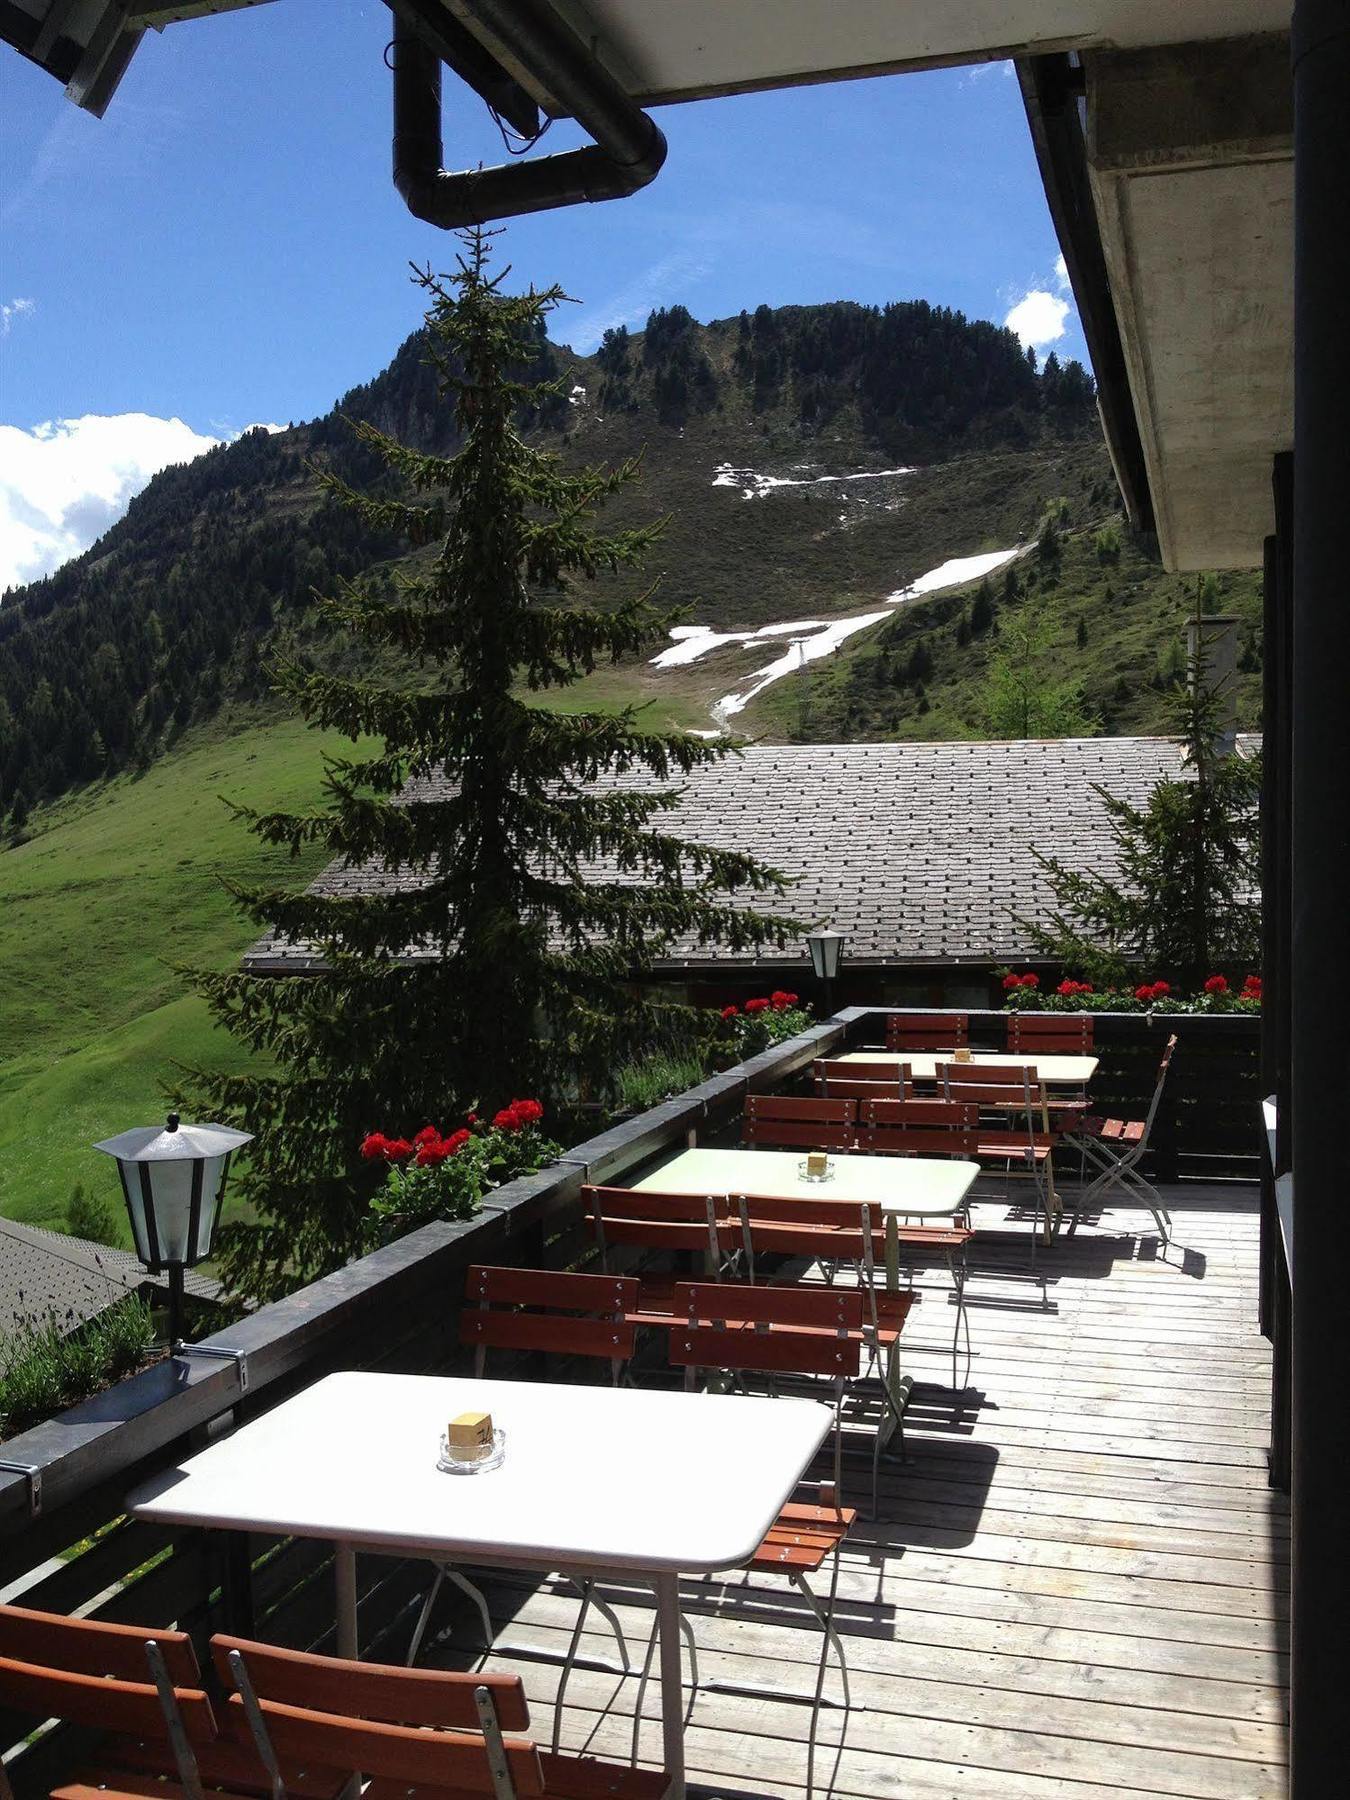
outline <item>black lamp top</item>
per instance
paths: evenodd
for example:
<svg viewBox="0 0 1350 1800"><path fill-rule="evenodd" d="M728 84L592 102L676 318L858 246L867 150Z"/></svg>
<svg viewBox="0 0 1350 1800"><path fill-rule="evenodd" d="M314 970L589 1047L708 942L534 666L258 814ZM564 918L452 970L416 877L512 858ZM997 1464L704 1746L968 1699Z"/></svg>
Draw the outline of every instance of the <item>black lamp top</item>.
<svg viewBox="0 0 1350 1800"><path fill-rule="evenodd" d="M174 1112L169 1112L166 1121L166 1130L171 1133L178 1131L180 1119L178 1113Z"/></svg>

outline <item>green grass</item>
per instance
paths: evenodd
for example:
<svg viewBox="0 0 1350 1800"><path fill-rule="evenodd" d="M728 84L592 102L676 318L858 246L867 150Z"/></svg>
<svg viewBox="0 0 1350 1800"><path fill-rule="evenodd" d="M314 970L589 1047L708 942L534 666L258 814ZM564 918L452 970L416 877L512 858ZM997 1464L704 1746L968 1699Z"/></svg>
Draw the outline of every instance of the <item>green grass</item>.
<svg viewBox="0 0 1350 1800"><path fill-rule="evenodd" d="M260 845L221 803L220 794L240 803L304 807L320 797L320 749L346 747L344 742L265 713L237 709L233 717L191 734L144 775L119 777L34 816L34 838L0 855L0 993L0 1213L39 1224L61 1224L73 1185L116 1192L114 1168L89 1148L93 1142L134 1124L153 1122L163 1109L162 1085L176 1061L241 1067L246 1054L232 1039L213 1029L202 1002L187 993L174 963L222 970L237 960L255 933L235 909L220 880L289 882L309 880L326 861L322 850L298 859Z"/></svg>

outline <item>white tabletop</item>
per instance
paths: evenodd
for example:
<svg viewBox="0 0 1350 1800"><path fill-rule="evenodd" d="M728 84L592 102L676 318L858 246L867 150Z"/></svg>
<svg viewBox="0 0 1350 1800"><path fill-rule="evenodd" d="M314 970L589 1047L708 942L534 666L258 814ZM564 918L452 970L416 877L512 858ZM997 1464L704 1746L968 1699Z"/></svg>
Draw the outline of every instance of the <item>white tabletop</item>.
<svg viewBox="0 0 1350 1800"><path fill-rule="evenodd" d="M1089 1056L1013 1054L974 1050L969 1058L972 1064L983 1067L1029 1067L1035 1070L1037 1079L1049 1085L1081 1086L1087 1084L1095 1074L1099 1065L1097 1058ZM865 1050L846 1054L830 1060L844 1063L909 1064L913 1079L927 1082L935 1080L937 1064L954 1061L954 1052L894 1052Z"/></svg>
<svg viewBox="0 0 1350 1800"><path fill-rule="evenodd" d="M643 1391L596 1386L345 1372L329 1376L132 1493L127 1509L138 1517L174 1523L292 1534L455 1560L540 1568L702 1573L739 1566L752 1555L831 1428L831 1409L817 1401ZM508 1436L502 1466L470 1477L437 1469L438 1440L451 1416L486 1409Z"/></svg>
<svg viewBox="0 0 1350 1800"><path fill-rule="evenodd" d="M634 1185L650 1191L697 1195L744 1195L771 1198L826 1198L879 1205L882 1210L905 1216L952 1215L962 1206L980 1171L975 1162L923 1157L895 1157L829 1153L830 1180L810 1183L800 1172L806 1151L707 1148L688 1150Z"/></svg>

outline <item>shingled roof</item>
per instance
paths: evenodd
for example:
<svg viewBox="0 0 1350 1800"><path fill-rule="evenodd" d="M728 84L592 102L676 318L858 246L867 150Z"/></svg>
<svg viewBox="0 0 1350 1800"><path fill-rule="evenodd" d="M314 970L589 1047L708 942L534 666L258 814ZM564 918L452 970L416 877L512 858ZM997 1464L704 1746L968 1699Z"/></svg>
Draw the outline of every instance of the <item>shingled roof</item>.
<svg viewBox="0 0 1350 1800"><path fill-rule="evenodd" d="M1117 863L1107 818L1094 784L1141 807L1158 780L1185 774L1181 746L1165 738L1086 739L746 747L741 755L688 776L680 809L664 817L661 827L706 844L746 850L797 880L777 909L810 924L826 921L847 934L850 967L952 964L985 965L1026 958L1031 949L1029 934L1010 914L1046 918L1050 893L1032 851L1060 856L1078 869L1112 870ZM768 946L760 957L687 942L653 966L660 972L801 964L805 949ZM339 862L320 875L313 889L326 894L353 894L410 885L418 878ZM300 972L320 966L310 946L267 936L253 946L243 966L258 973ZM410 804L443 790L434 779L409 794ZM631 774L607 784L632 789L655 784ZM615 871L597 863L596 876L613 880Z"/></svg>
<svg viewBox="0 0 1350 1800"><path fill-rule="evenodd" d="M165 1288L165 1276L151 1277L133 1253L0 1217L0 1338L32 1322L54 1319L60 1331L73 1330L126 1296ZM186 1290L204 1299L219 1298L219 1285L211 1278L193 1270L185 1271Z"/></svg>

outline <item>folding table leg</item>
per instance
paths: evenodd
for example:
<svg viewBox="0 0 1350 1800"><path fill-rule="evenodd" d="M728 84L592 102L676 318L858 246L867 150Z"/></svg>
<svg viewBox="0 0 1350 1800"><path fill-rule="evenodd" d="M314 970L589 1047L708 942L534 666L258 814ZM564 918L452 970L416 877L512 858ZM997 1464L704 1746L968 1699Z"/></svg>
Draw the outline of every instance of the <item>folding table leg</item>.
<svg viewBox="0 0 1350 1800"><path fill-rule="evenodd" d="M356 1568L355 1552L350 1545L338 1542L335 1546L335 1644L338 1657L356 1661L359 1657ZM354 1772L343 1788L341 1800L360 1800L362 1785L361 1774Z"/></svg>
<svg viewBox="0 0 1350 1800"><path fill-rule="evenodd" d="M686 1790L684 1756L684 1717L681 1642L681 1625L678 1578L675 1574L660 1574L653 1578L660 1646L664 1767L668 1779L667 1800L685 1800Z"/></svg>

